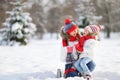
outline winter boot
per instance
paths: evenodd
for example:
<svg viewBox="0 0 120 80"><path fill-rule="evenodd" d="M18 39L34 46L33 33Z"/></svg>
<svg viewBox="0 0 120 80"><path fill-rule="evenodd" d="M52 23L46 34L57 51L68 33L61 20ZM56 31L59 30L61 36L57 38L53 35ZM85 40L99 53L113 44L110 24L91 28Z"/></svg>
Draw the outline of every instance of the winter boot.
<svg viewBox="0 0 120 80"><path fill-rule="evenodd" d="M82 77L87 80L92 80L92 76L89 74L82 74Z"/></svg>
<svg viewBox="0 0 120 80"><path fill-rule="evenodd" d="M84 77L88 80L92 80L92 76L89 74L88 74Z"/></svg>

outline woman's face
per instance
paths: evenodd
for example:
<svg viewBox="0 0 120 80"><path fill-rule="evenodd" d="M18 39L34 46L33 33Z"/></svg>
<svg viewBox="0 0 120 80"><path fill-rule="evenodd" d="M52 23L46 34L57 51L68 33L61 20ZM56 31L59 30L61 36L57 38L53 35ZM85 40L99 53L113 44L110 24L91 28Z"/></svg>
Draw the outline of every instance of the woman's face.
<svg viewBox="0 0 120 80"><path fill-rule="evenodd" d="M88 29L85 29L83 35L84 36L88 35L89 33Z"/></svg>
<svg viewBox="0 0 120 80"><path fill-rule="evenodd" d="M77 35L77 29L76 29L69 34L74 37Z"/></svg>

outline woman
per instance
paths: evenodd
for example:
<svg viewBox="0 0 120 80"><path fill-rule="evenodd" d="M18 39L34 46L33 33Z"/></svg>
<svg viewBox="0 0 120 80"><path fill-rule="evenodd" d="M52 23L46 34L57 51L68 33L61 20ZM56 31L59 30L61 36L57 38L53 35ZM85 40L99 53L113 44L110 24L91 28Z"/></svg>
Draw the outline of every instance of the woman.
<svg viewBox="0 0 120 80"><path fill-rule="evenodd" d="M95 68L94 57L94 52L96 45L96 37L98 34L101 28L99 25L90 25L86 27L85 26L84 33L84 34L80 39L79 43L75 45L75 47L77 51L77 52L81 53L80 57L79 58L75 63L74 65L76 69L80 72L81 72L82 76L85 78L91 79L92 77L91 73L94 69ZM92 63L91 68L88 68L90 67L86 64L91 63Z"/></svg>

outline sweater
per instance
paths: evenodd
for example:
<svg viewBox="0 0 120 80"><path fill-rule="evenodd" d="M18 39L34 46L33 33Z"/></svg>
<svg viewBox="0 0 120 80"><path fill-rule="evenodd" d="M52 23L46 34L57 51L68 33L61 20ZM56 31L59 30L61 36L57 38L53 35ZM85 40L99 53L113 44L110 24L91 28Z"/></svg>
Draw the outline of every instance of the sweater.
<svg viewBox="0 0 120 80"><path fill-rule="evenodd" d="M96 40L94 39L89 39L85 41L83 48L84 49L81 54L79 58L88 57L92 59L94 59L95 50L96 46Z"/></svg>
<svg viewBox="0 0 120 80"><path fill-rule="evenodd" d="M91 39L95 39L95 37L93 36L82 36L80 39L79 43L75 45L76 50L81 53L82 51L83 53L84 48L83 47L86 40Z"/></svg>

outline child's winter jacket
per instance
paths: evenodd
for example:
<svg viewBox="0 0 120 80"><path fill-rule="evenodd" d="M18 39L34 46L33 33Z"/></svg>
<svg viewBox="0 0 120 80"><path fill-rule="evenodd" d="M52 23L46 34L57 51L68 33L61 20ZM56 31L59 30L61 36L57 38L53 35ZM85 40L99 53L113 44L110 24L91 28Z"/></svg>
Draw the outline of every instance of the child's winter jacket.
<svg viewBox="0 0 120 80"><path fill-rule="evenodd" d="M62 29L60 33L62 37L62 46L64 47L61 47L61 60L65 62L66 62L67 52L67 47L72 46L73 48L73 53L72 54L75 60L78 58L75 47L74 45L77 44L79 39L77 39L81 36L77 35L75 37L68 35L63 32L62 33Z"/></svg>

